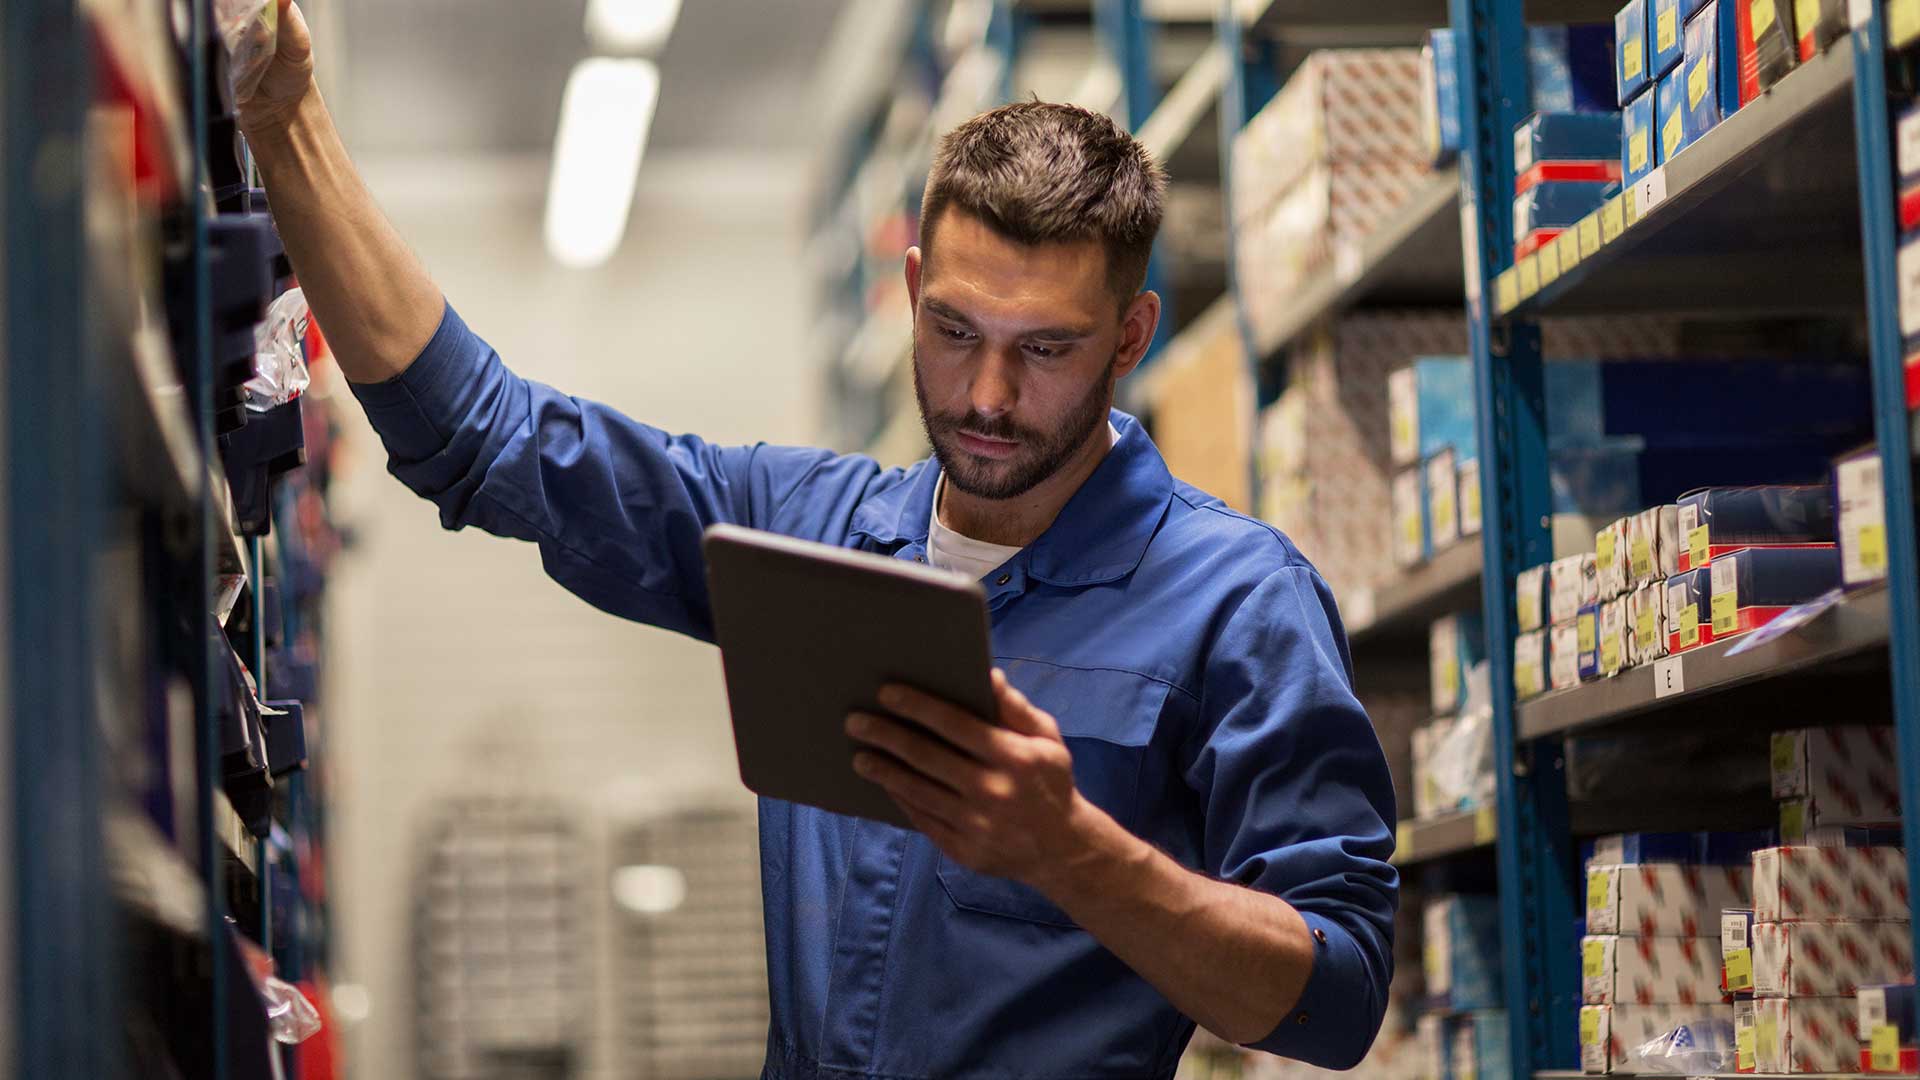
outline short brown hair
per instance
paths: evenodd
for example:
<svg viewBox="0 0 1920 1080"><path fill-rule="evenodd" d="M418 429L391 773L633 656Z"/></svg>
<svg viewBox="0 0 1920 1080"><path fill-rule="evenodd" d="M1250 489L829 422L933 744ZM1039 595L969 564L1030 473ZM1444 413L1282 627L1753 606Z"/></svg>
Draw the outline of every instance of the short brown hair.
<svg viewBox="0 0 1920 1080"><path fill-rule="evenodd" d="M1001 235L1025 245L1098 239L1107 248L1110 281L1125 303L1144 286L1152 246L1163 217L1166 174L1147 149L1106 116L1070 105L1030 101L1005 105L967 120L940 139L929 173L920 213L920 245L929 258L936 225L949 206L976 216Z"/></svg>

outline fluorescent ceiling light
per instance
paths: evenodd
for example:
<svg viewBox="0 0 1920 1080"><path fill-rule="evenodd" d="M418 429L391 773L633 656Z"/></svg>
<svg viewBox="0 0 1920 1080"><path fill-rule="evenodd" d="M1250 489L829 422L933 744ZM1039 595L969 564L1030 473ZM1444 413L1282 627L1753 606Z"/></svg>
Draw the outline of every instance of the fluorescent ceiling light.
<svg viewBox="0 0 1920 1080"><path fill-rule="evenodd" d="M603 50L615 52L649 54L657 53L666 44L680 9L680 0L589 0L586 15L586 29L590 40Z"/></svg>
<svg viewBox="0 0 1920 1080"><path fill-rule="evenodd" d="M550 181L545 226L546 243L553 257L565 265L586 269L604 263L618 247L626 226L637 176L659 92L659 69L648 60L595 58L582 61L572 71L565 89Z"/></svg>
<svg viewBox="0 0 1920 1080"><path fill-rule="evenodd" d="M655 865L629 865L617 869L612 876L612 889L615 901L623 908L639 914L661 914L675 910L686 900L687 883L683 872L674 867Z"/></svg>

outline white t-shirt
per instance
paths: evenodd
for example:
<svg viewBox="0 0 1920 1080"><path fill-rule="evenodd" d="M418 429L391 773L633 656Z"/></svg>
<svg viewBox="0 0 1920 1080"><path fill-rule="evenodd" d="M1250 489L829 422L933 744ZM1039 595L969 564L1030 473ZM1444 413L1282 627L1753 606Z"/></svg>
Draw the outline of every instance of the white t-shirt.
<svg viewBox="0 0 1920 1080"><path fill-rule="evenodd" d="M943 474L938 483L930 524L927 548L928 563L937 568L962 574L976 581L1008 561L1022 549L1016 546L992 544L969 537L944 525L940 519L939 507L944 493L945 479ZM1118 441L1119 432L1109 423L1110 446Z"/></svg>

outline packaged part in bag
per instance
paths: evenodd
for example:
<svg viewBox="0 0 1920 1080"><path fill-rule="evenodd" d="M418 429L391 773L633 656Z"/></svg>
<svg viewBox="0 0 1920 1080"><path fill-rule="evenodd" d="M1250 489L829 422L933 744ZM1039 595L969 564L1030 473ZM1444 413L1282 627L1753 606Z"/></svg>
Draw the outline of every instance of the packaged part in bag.
<svg viewBox="0 0 1920 1080"><path fill-rule="evenodd" d="M265 412L288 403L305 391L310 383L310 373L306 363L303 343L311 320L311 313L302 291L294 287L273 301L264 320L255 327L256 358L255 375L243 385L246 407L255 412Z"/></svg>

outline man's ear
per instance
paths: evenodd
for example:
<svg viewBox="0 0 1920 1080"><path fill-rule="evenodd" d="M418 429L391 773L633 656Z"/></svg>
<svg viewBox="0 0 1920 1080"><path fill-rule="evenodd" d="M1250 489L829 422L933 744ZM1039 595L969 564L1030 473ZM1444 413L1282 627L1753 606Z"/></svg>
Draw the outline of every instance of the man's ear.
<svg viewBox="0 0 1920 1080"><path fill-rule="evenodd" d="M1120 344L1115 357L1114 378L1123 378L1138 366L1152 342L1161 316L1161 299L1153 291L1143 291L1134 297L1124 314Z"/></svg>
<svg viewBox="0 0 1920 1080"><path fill-rule="evenodd" d="M904 266L905 279L908 290L911 312L917 312L919 294L923 264L923 254L920 247L914 246L907 249Z"/></svg>

